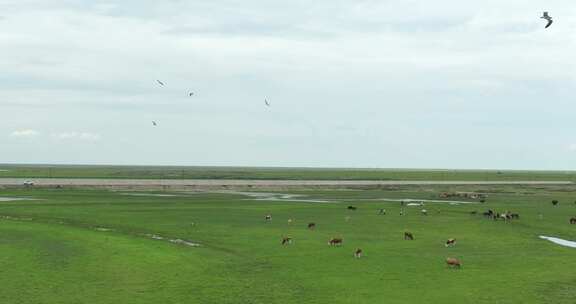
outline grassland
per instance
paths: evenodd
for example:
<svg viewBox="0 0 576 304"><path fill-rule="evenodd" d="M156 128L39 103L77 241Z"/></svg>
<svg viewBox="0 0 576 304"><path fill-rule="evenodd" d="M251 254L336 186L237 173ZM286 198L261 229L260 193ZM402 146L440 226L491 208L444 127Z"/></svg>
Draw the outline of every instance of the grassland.
<svg viewBox="0 0 576 304"><path fill-rule="evenodd" d="M131 195L125 191L22 189L0 190L0 197L27 197L39 200L0 202L0 264L2 268L0 291L3 303L365 303L573 303L576 296L576 249L566 248L538 239L538 235L547 235L576 240L576 226L568 225L568 218L576 214L574 186L411 186L365 191L333 190L295 191L309 199L326 200L331 203L314 203L299 201L258 200L236 193L158 193L166 196ZM407 198L434 199L440 191L477 191L490 193L487 203L454 205L439 203L428 203L429 216L420 216L418 207L409 207L407 216L399 216L400 203L377 200L383 198ZM471 215L469 211L490 209L519 212L522 219L510 223L498 222ZM149 234L198 242L202 247L192 247L144 237ZM460 270L447 269L443 261L447 256L460 258L465 266ZM332 249L325 243L333 236L344 237L344 246ZM456 248L445 248L442 242L451 237L459 239ZM288 235L295 239L294 245L281 247L280 238ZM351 255L358 246L365 250L365 256L357 261ZM406 230L413 232L417 240L404 242L401 234ZM269 212L273 215L272 223L265 223L263 216ZM309 221L318 225L314 232L305 228ZM358 206L357 212L345 210L350 203ZM386 208L387 215L377 215L378 208ZM561 201L556 208L550 204L552 198ZM289 218L295 219L291 226L286 222ZM101 232L95 228L113 229Z"/></svg>
<svg viewBox="0 0 576 304"><path fill-rule="evenodd" d="M374 169L334 169L312 168L268 168L246 167L186 167L102 166L92 166L80 165L76 166L54 165L0 165L0 177L21 178L86 178L127 179L234 179L257 180L400 180L433 181L443 180L450 181L516 181L520 180L557 181L576 181L576 171L522 171L500 170L448 170Z"/></svg>

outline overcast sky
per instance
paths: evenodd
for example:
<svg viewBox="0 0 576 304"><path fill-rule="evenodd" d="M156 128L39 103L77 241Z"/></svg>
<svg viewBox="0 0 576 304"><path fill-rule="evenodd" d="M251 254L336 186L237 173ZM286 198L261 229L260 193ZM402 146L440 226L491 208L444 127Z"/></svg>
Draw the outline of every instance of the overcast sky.
<svg viewBox="0 0 576 304"><path fill-rule="evenodd" d="M486 0L482 1L430 0L212 0L208 1L90 0L0 0L0 163L120 164L439 168L576 169L576 6L573 0ZM556 22L545 31L545 21L539 18L546 9ZM163 87L156 83L157 78L167 84ZM265 97L273 104L266 108Z"/></svg>

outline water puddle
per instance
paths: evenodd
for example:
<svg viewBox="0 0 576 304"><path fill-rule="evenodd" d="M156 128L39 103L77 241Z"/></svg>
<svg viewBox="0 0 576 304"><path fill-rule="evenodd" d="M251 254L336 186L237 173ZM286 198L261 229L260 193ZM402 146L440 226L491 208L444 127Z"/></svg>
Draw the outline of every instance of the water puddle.
<svg viewBox="0 0 576 304"><path fill-rule="evenodd" d="M34 200L36 199L26 198L8 197L0 197L0 202L20 201L27 201Z"/></svg>
<svg viewBox="0 0 576 304"><path fill-rule="evenodd" d="M421 203L409 203L405 205L409 206L423 206L423 204Z"/></svg>
<svg viewBox="0 0 576 304"><path fill-rule="evenodd" d="M191 242L186 240L178 239L172 239L164 237L159 235L153 234L144 234L143 236L151 239L158 240L162 240L162 241L166 240L172 243L182 245L194 247L198 247L202 246L200 244Z"/></svg>
<svg viewBox="0 0 576 304"><path fill-rule="evenodd" d="M201 245L199 244L190 242L185 240L179 239L171 239L170 242L177 244L185 245L187 246L198 247Z"/></svg>
<svg viewBox="0 0 576 304"><path fill-rule="evenodd" d="M143 193L122 193L122 195L132 196L149 197L180 197L180 195L170 194L161 194Z"/></svg>
<svg viewBox="0 0 576 304"><path fill-rule="evenodd" d="M559 245L572 248L576 248L576 242L572 241L570 241L554 237L543 236L539 236L539 238L552 242Z"/></svg>
<svg viewBox="0 0 576 304"><path fill-rule="evenodd" d="M383 198L379 198L377 199L365 199L368 200L377 200L381 201L398 202L403 202L407 203L407 206L422 206L422 203L447 203L451 205L470 204L479 204L479 202L463 201L438 200L418 199L399 199Z"/></svg>
<svg viewBox="0 0 576 304"><path fill-rule="evenodd" d="M294 194L273 193L251 192L221 191L223 192L216 192L214 193L229 194L243 195L253 198L249 200L264 201L272 201L295 202L322 203L338 203L340 202L328 200L308 199L303 199L300 197L306 197L306 195Z"/></svg>
<svg viewBox="0 0 576 304"><path fill-rule="evenodd" d="M192 242L190 241L176 238L174 239L166 237L161 236L156 234L135 234L135 235L155 240L167 241L171 243L181 245L193 247L200 247L202 244ZM0 219L16 221L34 221L34 218L24 217L15 217L7 215L0 215ZM114 228L100 227L94 227L90 229L100 232L117 232ZM56 224L66 225L65 221L57 221Z"/></svg>
<svg viewBox="0 0 576 304"><path fill-rule="evenodd" d="M114 229L101 227L99 227L95 228L96 231L103 232L107 232L114 231Z"/></svg>
<svg viewBox="0 0 576 304"><path fill-rule="evenodd" d="M33 221L33 218L25 217L16 217L4 215L0 215L0 219L10 220L17 221Z"/></svg>

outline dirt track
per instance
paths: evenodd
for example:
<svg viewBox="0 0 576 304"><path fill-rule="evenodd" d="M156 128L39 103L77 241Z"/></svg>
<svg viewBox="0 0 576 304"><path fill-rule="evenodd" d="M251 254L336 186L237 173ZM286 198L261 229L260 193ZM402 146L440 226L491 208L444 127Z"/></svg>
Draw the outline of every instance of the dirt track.
<svg viewBox="0 0 576 304"><path fill-rule="evenodd" d="M33 181L36 186L91 187L195 187L199 188L204 187L286 187L309 186L313 187L332 186L372 186L417 185L571 185L575 183L568 181L359 181L348 181L304 180L163 180L117 179L64 179L56 178L52 179L40 178L34 179L12 178L0 178L0 186L19 186L23 185L25 181Z"/></svg>

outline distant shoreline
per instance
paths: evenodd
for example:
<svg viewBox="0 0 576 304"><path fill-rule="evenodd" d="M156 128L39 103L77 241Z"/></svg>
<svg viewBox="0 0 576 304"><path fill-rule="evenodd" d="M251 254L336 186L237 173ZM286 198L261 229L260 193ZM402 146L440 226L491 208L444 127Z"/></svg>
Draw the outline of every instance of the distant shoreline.
<svg viewBox="0 0 576 304"><path fill-rule="evenodd" d="M154 187L171 186L194 187L272 187L276 186L280 187L293 186L391 186L414 185L572 185L576 183L569 181L405 181L385 181L363 180L269 180L207 179L113 179L74 178L0 178L0 186L21 186L27 181L33 181L36 186L70 186L79 187L83 186L90 187L109 187L149 186Z"/></svg>
<svg viewBox="0 0 576 304"><path fill-rule="evenodd" d="M367 181L371 183L393 183L397 181L450 181L454 182L465 181L470 182L481 181L485 182L498 181L514 182L521 181L554 181L558 182L571 181L576 182L576 171L534 171L494 170L430 169L393 169L313 168L253 167L212 167L206 166L198 167L152 166L111 166L89 165L0 165L0 178L22 178L27 179L50 178L72 179L139 180L218 180L222 181L231 180L254 181L354 181L358 182Z"/></svg>

